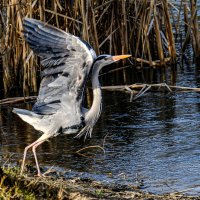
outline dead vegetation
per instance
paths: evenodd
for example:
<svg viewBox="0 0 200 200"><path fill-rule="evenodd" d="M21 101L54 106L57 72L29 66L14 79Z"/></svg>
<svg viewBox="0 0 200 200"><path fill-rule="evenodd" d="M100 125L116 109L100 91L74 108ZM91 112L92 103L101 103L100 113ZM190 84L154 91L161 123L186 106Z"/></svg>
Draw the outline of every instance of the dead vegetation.
<svg viewBox="0 0 200 200"><path fill-rule="evenodd" d="M147 0L143 1L133 0L104 0L100 1L92 0L74 0L70 1L52 0L2 0L0 3L0 53L2 60L4 92L6 92L17 86L22 87L25 95L30 91L36 92L38 87L37 82L37 75L40 70L38 59L32 52L28 46L24 41L22 33L22 25L24 17L31 17L45 21L82 38L90 43L98 54L105 53L116 54L123 54L130 53L133 55L132 64L136 64L141 66L146 65L157 67L164 66L168 63L175 64L178 55L175 46L175 40L185 34L185 38L181 43L182 48L180 52L184 53L188 43L192 41L194 52L196 57L200 57L200 36L198 24L197 7L197 0L190 1L182 0L178 1L162 0ZM182 26L185 26L185 32L183 32Z"/></svg>
<svg viewBox="0 0 200 200"><path fill-rule="evenodd" d="M132 186L107 186L99 182L88 179L79 178L75 179L70 179L60 178L58 179L53 176L45 178L29 178L21 176L18 176L18 172L17 168L0 168L0 199L7 199L5 200L14 199L56 199L63 200L61 199L86 200L94 200L98 199L115 200L131 199L140 200L146 199L163 200L167 200L172 199L176 200L180 199L185 200L195 200L199 197L186 196L178 192L169 194L161 195L156 195L144 192L139 188Z"/></svg>

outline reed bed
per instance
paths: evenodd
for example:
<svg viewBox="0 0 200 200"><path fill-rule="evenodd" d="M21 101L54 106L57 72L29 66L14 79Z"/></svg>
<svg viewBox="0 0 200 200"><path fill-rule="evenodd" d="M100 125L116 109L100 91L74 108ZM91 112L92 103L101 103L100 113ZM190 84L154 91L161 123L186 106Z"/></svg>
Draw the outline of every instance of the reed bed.
<svg viewBox="0 0 200 200"><path fill-rule="evenodd" d="M132 60L132 64L142 67L146 65L154 67L162 67L169 63L175 64L178 56L176 46L176 40L182 33L181 26L185 27L185 37L181 44L181 52L184 53L188 43L192 42L195 56L200 58L200 34L198 25L197 6L197 0L192 0L189 2L185 0L176 1L160 0L104 0L100 1L94 0L72 0L68 1L60 0L2 0L0 3L0 54L2 58L3 83L5 92L17 87L22 87L25 95L28 91L36 92L38 87L37 82L40 69L39 61L25 42L22 33L23 25L23 17L30 17L42 20L73 34L79 36L91 44L98 54L106 53L113 54L125 54L130 53L133 55Z"/></svg>

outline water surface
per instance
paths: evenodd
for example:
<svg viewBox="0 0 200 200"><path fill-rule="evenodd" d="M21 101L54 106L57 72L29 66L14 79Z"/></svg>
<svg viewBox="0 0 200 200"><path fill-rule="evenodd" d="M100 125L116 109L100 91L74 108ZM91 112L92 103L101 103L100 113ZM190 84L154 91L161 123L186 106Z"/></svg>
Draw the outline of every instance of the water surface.
<svg viewBox="0 0 200 200"><path fill-rule="evenodd" d="M103 91L103 111L101 117L94 129L92 139L87 139L84 143L84 139L74 139L73 136L57 137L39 147L38 152L39 161L42 166L49 167L54 165L56 170L61 171L67 171L66 176L82 176L102 181L107 184L139 185L146 191L157 193L174 192L178 191L196 195L200 194L200 125L199 121L200 115L200 93L184 92L149 92L132 102L129 102L129 94L118 92L109 92ZM0 154L4 156L11 155L11 162L15 163L15 161L22 159L24 147L38 138L41 135L30 126L24 122L11 112L12 106L1 106L1 132L0 136L1 146ZM193 66L178 70L177 85L192 87L199 87L200 81L199 71ZM105 155L100 151L93 151L93 158L85 157L74 154L78 150L89 145L104 145ZM14 106L30 109L33 103L21 104ZM29 153L27 159L28 162L34 163L33 155ZM91 152L90 150L84 152L87 154Z"/></svg>

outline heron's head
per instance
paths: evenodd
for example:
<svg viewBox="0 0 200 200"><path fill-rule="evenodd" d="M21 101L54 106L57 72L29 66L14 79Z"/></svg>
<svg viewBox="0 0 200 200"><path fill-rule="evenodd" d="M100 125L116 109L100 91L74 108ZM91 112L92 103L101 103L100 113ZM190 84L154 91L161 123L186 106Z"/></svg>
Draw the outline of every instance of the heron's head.
<svg viewBox="0 0 200 200"><path fill-rule="evenodd" d="M96 60L95 61L95 65L99 66L101 70L104 66L109 65L122 59L124 59L132 56L130 55L119 55L115 56L104 54L99 56L98 56Z"/></svg>

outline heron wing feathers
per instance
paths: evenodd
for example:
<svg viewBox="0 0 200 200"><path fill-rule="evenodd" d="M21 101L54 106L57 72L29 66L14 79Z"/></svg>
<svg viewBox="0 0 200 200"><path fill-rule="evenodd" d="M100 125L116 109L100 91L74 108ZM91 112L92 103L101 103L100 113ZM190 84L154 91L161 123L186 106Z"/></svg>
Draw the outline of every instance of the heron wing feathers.
<svg viewBox="0 0 200 200"><path fill-rule="evenodd" d="M65 109L64 111L72 115L76 112L81 112L81 107L83 95L84 87L90 70L93 62L96 57L96 55L92 48L86 43L78 38L72 35L54 27L46 24L40 21L33 19L26 18L24 21L24 36L26 40L29 44L32 49L41 59L41 63L44 68L42 72L42 80L40 85L39 94L36 102L33 108L33 111L39 114L47 115L56 113L58 111Z"/></svg>

